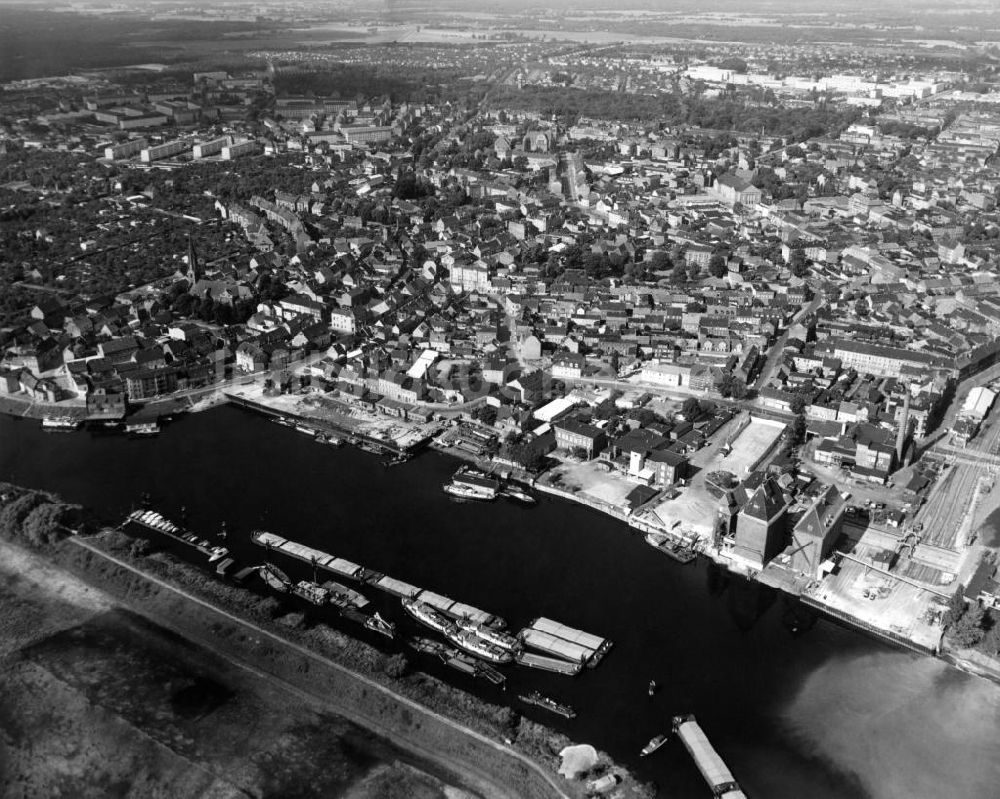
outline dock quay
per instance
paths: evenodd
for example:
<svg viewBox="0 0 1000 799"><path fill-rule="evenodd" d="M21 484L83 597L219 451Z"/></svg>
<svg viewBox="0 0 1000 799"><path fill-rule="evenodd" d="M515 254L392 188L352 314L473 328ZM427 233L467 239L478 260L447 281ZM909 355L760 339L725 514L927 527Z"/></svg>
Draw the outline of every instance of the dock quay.
<svg viewBox="0 0 1000 799"><path fill-rule="evenodd" d="M714 796L720 799L747 799L745 795L722 759L711 744L693 715L674 716L673 729L693 758L699 770L711 789Z"/></svg>
<svg viewBox="0 0 1000 799"><path fill-rule="evenodd" d="M271 408L267 405L230 392L224 392L227 401L244 408L277 419L290 426L307 433L332 435L349 443L375 453L398 455L407 454L427 444L427 438L408 448L402 448L390 442L374 438L356 430L348 430L326 421L291 413L287 410Z"/></svg>
<svg viewBox="0 0 1000 799"><path fill-rule="evenodd" d="M580 673L583 666L579 663L572 663L560 658L555 658L524 651L515 653L515 661L518 665L570 676L574 676Z"/></svg>

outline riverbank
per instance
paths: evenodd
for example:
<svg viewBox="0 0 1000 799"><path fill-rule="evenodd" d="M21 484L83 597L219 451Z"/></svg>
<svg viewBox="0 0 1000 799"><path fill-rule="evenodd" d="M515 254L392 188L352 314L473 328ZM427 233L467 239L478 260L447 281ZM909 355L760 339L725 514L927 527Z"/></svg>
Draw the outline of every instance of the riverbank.
<svg viewBox="0 0 1000 799"><path fill-rule="evenodd" d="M0 539L0 599L5 610L0 625L0 709L5 724L0 746L0 796L57 796L72 784L73 796L143 795L195 799L209 795L226 799L250 795L301 795L305 791L374 799L390 789L419 799L470 798L478 794L433 760L421 760L378 740L359 727L320 708L320 702L286 685L219 658L208 650L124 609L114 597L53 563L52 559Z"/></svg>
<svg viewBox="0 0 1000 799"><path fill-rule="evenodd" d="M572 742L568 738L518 715L509 708L489 704L431 676L413 670L365 643L318 623L306 624L302 614L282 607L272 596L262 596L215 579L214 575L162 552L151 554L144 541L108 528L87 537L67 537L58 517L38 512L58 507L55 495L1 484L0 534L41 548L49 563L0 537L8 569L69 598L104 610L121 605L253 672L272 676L286 686L332 705L337 712L422 757L460 771L481 797L569 798L580 795L582 784L557 777L560 751ZM623 781L626 796L642 799L652 794L602 754L597 773L613 770ZM46 516L46 535L37 540L27 533L38 526L36 516Z"/></svg>

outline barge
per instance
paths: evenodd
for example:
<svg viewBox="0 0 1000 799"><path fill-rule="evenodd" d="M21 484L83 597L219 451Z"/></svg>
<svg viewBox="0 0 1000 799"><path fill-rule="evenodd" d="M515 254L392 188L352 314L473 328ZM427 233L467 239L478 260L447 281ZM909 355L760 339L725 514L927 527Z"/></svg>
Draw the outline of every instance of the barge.
<svg viewBox="0 0 1000 799"><path fill-rule="evenodd" d="M673 729L693 758L700 772L708 784L714 796L720 799L746 799L746 796L739 786L729 769L709 741L692 714L673 717Z"/></svg>
<svg viewBox="0 0 1000 799"><path fill-rule="evenodd" d="M518 665L565 675L572 676L579 674L583 667L581 663L573 663L560 658L551 657L524 651L520 651L515 654L515 661Z"/></svg>
<svg viewBox="0 0 1000 799"><path fill-rule="evenodd" d="M646 542L651 546L677 562L684 564L690 563L697 557L697 553L693 547L683 541L675 540L652 533L648 533L645 537Z"/></svg>
<svg viewBox="0 0 1000 799"><path fill-rule="evenodd" d="M611 648L612 644L610 640L565 625L543 616L533 620L525 632L538 633L527 637L554 649L557 656L563 656L562 651L573 652L572 660L578 660L577 654L582 650L589 653L580 661L591 667L595 667ZM569 648L561 646L558 642L564 642L571 645Z"/></svg>

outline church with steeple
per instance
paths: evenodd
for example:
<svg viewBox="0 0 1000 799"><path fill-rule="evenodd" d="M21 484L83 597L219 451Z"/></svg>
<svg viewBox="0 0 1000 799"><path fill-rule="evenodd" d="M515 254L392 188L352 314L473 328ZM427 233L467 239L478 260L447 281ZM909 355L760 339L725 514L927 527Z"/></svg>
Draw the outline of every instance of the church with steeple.
<svg viewBox="0 0 1000 799"><path fill-rule="evenodd" d="M192 239L189 234L188 239L187 270L186 276L192 289L195 286L199 278L198 260Z"/></svg>

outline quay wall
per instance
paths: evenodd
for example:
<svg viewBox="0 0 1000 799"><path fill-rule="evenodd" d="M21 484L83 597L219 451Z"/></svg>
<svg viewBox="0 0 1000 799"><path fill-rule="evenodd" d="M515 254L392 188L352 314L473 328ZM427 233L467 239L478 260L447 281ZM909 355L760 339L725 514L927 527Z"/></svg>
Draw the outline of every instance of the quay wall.
<svg viewBox="0 0 1000 799"><path fill-rule="evenodd" d="M261 672L328 704L337 713L368 728L414 754L433 761L465 778L470 787L488 799L570 799L576 795L571 786L561 785L535 761L505 745L437 713L375 681L290 640L140 570L78 537L67 540L59 563L118 599L127 607L250 670Z"/></svg>
<svg viewBox="0 0 1000 799"><path fill-rule="evenodd" d="M852 615L834 608L809 596L802 596L801 601L805 604L836 620L874 636L894 645L902 647L921 654L936 656L937 652L931 648L925 647L902 635L880 628Z"/></svg>
<svg viewBox="0 0 1000 799"><path fill-rule="evenodd" d="M332 434L351 438L365 442L385 452L396 454L403 454L407 451L392 443L382 440L373 438L361 432L341 427L331 422L311 417L302 416L286 410L279 410L246 398L225 393L226 400L231 403L268 416L288 418L299 424L312 429L319 433Z"/></svg>

